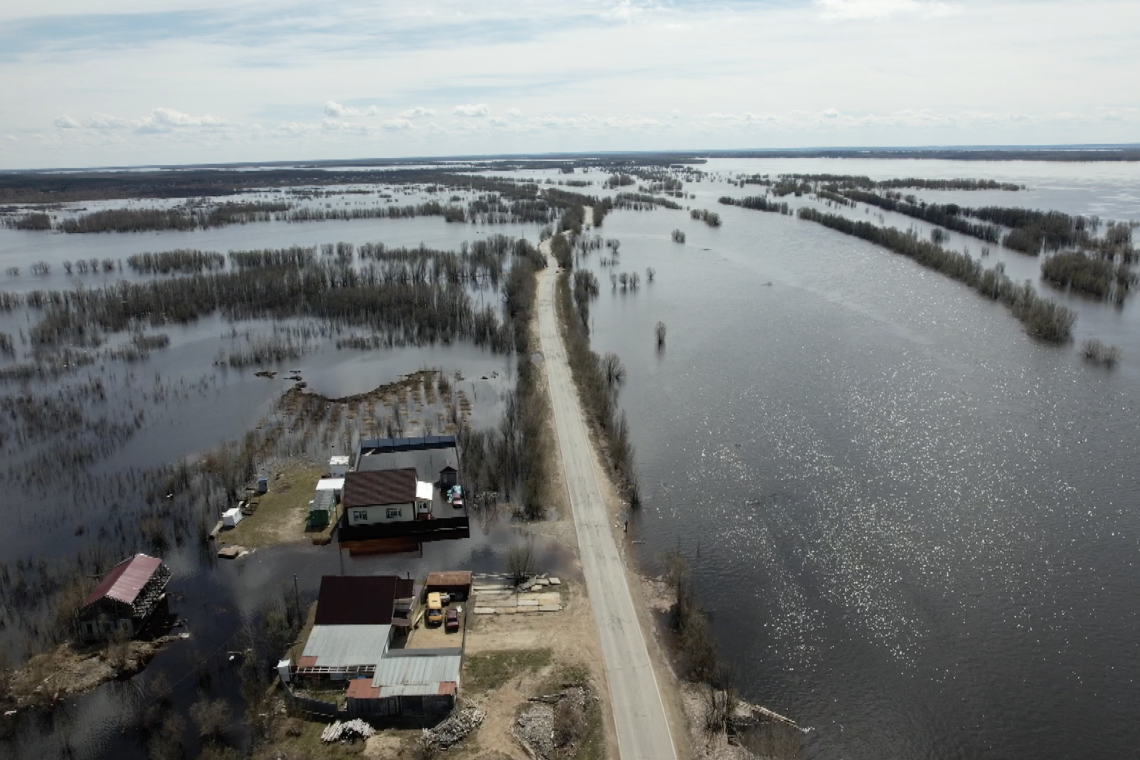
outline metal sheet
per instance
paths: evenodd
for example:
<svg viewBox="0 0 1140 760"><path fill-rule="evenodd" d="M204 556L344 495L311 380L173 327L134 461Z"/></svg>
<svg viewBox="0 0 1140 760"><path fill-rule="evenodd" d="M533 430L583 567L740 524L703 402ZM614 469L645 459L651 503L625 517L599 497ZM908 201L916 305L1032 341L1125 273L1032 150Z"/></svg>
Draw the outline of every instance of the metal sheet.
<svg viewBox="0 0 1140 760"><path fill-rule="evenodd" d="M372 665L380 662L387 649L390 637L391 625L344 625L324 626L316 625L312 630L303 652L303 657L317 657L317 667L327 667L336 668L363 665Z"/></svg>
<svg viewBox="0 0 1140 760"><path fill-rule="evenodd" d="M424 686L449 681L458 682L461 664L461 655L430 655L428 656L405 656L384 658L377 666L372 685L384 688L384 694L388 695L388 688L392 686Z"/></svg>

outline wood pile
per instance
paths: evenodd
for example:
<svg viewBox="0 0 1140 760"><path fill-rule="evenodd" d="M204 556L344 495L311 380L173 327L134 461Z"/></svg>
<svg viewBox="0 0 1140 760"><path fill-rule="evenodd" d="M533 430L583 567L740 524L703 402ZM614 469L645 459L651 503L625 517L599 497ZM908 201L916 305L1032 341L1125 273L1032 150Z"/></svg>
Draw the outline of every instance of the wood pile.
<svg viewBox="0 0 1140 760"><path fill-rule="evenodd" d="M368 723L360 719L355 719L344 722L337 721L325 728L321 735L321 742L330 743L343 740L366 739L374 735L375 731Z"/></svg>
<svg viewBox="0 0 1140 760"><path fill-rule="evenodd" d="M485 712L474 708L467 708L452 713L447 719L431 729L425 729L426 738L440 749L446 749L462 741L481 724L485 717Z"/></svg>

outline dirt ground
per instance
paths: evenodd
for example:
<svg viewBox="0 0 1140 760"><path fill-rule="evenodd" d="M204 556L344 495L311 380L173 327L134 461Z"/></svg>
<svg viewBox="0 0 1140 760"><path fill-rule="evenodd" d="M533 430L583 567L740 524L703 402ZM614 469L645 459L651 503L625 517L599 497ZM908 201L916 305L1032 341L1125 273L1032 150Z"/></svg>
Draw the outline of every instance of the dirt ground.
<svg viewBox="0 0 1140 760"><path fill-rule="evenodd" d="M512 732L516 714L525 701L559 668L578 666L587 670L603 702L607 699L600 645L585 589L579 582L567 580L562 585L563 609L559 612L518 615L486 615L474 616L468 629L466 655L470 656L509 650L552 650L551 663L540 670L526 672L510 679L500 687L476 695L464 695L463 703L487 711L484 723L467 742L449 751L449 756L482 760L485 756L529 760L527 753L518 743ZM616 759L616 739L607 733L608 757ZM603 714L608 714L608 706L603 703Z"/></svg>
<svg viewBox="0 0 1140 760"><path fill-rule="evenodd" d="M138 673L166 643L177 640L178 636L168 636L151 641L129 641L102 646L78 647L66 642L49 652L33 657L21 668L13 672L9 680L7 695L0 695L0 702L10 709L35 704L48 704L67 696L87 691L113 679Z"/></svg>
<svg viewBox="0 0 1140 760"><path fill-rule="evenodd" d="M448 632L445 625L429 626L422 621L420 627L412 632L404 647L411 649L425 649L458 647L462 646L465 619L466 603L454 603L444 608L445 616L447 609L463 609L459 616L460 628L455 632Z"/></svg>

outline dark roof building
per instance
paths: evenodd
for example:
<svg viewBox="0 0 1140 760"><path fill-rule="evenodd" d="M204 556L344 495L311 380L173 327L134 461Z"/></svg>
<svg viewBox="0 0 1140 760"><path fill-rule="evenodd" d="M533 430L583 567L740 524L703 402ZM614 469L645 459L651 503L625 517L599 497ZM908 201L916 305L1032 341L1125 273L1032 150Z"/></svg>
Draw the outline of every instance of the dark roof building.
<svg viewBox="0 0 1140 760"><path fill-rule="evenodd" d="M417 474L415 468L404 468L364 472L350 472L345 475L343 502L346 509L365 506L397 504L412 504L416 498Z"/></svg>
<svg viewBox="0 0 1140 760"><path fill-rule="evenodd" d="M315 622L316 626L341 625L392 625L397 600L411 599L415 596L413 580L391 576L324 576L321 582Z"/></svg>
<svg viewBox="0 0 1140 760"><path fill-rule="evenodd" d="M441 479L445 471L458 473L459 465L458 452L456 448L430 448L426 449L381 449L362 454L357 462L356 471L371 471L391 469L415 468L421 479L434 482Z"/></svg>

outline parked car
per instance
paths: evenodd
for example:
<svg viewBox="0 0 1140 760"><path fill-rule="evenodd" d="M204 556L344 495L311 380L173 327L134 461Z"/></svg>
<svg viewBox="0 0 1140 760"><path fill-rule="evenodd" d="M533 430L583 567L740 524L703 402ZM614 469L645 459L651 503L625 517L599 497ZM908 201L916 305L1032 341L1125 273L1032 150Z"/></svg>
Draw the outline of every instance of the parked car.
<svg viewBox="0 0 1140 760"><path fill-rule="evenodd" d="M429 626L438 626L444 622L444 616L442 606L441 598L439 593L434 592L428 594L426 617L426 621Z"/></svg>
<svg viewBox="0 0 1140 760"><path fill-rule="evenodd" d="M457 484L457 485L452 486L448 493L448 500L454 508L461 508L464 506L462 486Z"/></svg>
<svg viewBox="0 0 1140 760"><path fill-rule="evenodd" d="M459 614L457 609L451 608L446 611L446 619L445 628L447 632L458 632L459 628Z"/></svg>

